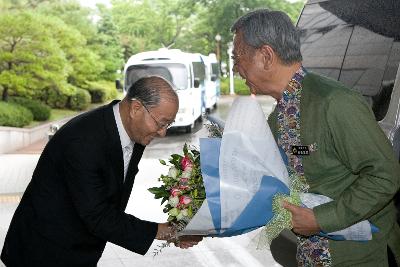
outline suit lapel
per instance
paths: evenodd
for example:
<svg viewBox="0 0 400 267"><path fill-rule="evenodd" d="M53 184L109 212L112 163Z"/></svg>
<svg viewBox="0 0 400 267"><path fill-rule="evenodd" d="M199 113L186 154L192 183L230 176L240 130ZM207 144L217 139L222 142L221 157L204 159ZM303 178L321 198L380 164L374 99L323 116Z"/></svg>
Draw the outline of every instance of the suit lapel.
<svg viewBox="0 0 400 267"><path fill-rule="evenodd" d="M108 138L107 150L109 153L110 165L114 173L117 177L117 182L119 187L119 191L121 191L124 178L124 174L123 157L121 143L113 111L113 106L119 102L119 100L115 100L106 107L104 116L105 126L107 132Z"/></svg>

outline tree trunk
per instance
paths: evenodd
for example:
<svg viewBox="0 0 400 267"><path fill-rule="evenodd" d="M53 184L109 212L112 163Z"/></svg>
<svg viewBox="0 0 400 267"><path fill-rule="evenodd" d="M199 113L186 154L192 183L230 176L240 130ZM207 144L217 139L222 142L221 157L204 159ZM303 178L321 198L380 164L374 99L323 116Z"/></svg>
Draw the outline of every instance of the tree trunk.
<svg viewBox="0 0 400 267"><path fill-rule="evenodd" d="M2 99L3 101L7 102L8 100L8 88L7 86L3 86Z"/></svg>

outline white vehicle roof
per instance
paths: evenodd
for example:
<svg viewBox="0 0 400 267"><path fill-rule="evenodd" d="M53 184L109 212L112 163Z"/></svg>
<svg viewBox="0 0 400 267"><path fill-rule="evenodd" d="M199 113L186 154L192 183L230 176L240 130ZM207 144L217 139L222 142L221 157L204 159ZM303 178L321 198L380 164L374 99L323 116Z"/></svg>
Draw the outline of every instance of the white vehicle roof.
<svg viewBox="0 0 400 267"><path fill-rule="evenodd" d="M183 52L178 49L170 49L162 48L156 51L148 51L139 53L131 56L125 65L125 71L129 66L141 64L164 63L170 62L173 63L180 63L188 65L192 62L201 62L202 60L200 54L196 54Z"/></svg>

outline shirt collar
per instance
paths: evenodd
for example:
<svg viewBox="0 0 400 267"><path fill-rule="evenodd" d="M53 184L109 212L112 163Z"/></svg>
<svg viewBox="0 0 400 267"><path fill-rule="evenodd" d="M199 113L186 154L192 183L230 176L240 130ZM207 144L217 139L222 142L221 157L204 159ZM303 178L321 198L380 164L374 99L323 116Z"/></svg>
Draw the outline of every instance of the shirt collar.
<svg viewBox="0 0 400 267"><path fill-rule="evenodd" d="M113 106L114 117L115 117L116 122L121 143L121 147L124 148L129 145L132 145L133 143L130 138L125 129L122 122L120 112L119 110L120 102L119 102Z"/></svg>
<svg viewBox="0 0 400 267"><path fill-rule="evenodd" d="M304 78L307 73L307 70L302 66L300 66L300 67L295 73L289 82L287 86L288 87L289 87L294 91L290 91L287 89L284 91L282 97L279 102L283 104L287 102L290 99L297 96L301 93L302 86L302 82Z"/></svg>

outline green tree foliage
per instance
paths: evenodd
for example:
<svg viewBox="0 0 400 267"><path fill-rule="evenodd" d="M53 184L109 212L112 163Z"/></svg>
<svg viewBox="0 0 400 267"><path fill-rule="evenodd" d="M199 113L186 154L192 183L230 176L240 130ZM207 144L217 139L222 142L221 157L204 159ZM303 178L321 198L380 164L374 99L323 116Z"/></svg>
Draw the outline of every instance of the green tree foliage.
<svg viewBox="0 0 400 267"><path fill-rule="evenodd" d="M151 1L147 0L140 1L118 0L112 0L112 15L117 26L120 36L120 40L123 48L125 61L133 54L144 51L157 49L163 47L171 47L178 48L175 44L180 37L183 29L189 27L190 18L194 16L196 9L196 1L192 0L155 0Z"/></svg>
<svg viewBox="0 0 400 267"><path fill-rule="evenodd" d="M186 32L179 41L179 46L202 53L207 54L216 51L216 42L215 37L218 33L222 37L220 45L221 45L221 54L223 59L227 59L227 45L232 39L234 35L230 32L230 28L235 21L241 16L250 11L261 8L267 8L271 10L280 10L286 12L292 19L294 23L295 23L302 9L304 2L302 1L294 3L290 3L284 0L204 0L200 0L201 7L193 20L193 24L190 30Z"/></svg>
<svg viewBox="0 0 400 267"><path fill-rule="evenodd" d="M117 77L116 76L116 71L121 69L124 63L123 58L123 51L121 46L117 27L112 17L111 10L107 8L103 5L98 5L98 9L100 14L100 19L97 24L98 30L94 47L98 53L104 64L104 70L100 75L99 80L103 79L104 80L114 81Z"/></svg>
<svg viewBox="0 0 400 267"><path fill-rule="evenodd" d="M238 17L256 8L266 8L286 11L295 23L304 2L290 3L284 0L115 0L111 0L112 7L100 5L94 10L81 6L78 0L0 0L0 90L3 101L7 99L9 94L41 99L52 106L68 106L69 99L77 94L77 88L90 89L93 82L104 80L113 81L116 77L116 71L122 69L124 62L132 55L140 52L166 47L178 48L190 52L199 52L205 54L216 52L216 34L221 35L221 59L226 60L227 43L232 40L231 26Z"/></svg>
<svg viewBox="0 0 400 267"><path fill-rule="evenodd" d="M31 96L35 94L35 91L47 86L52 86L61 87L68 73L67 61L63 52L58 43L53 39L50 31L45 25L48 19L38 14L34 14L30 12L23 12L14 11L0 15L0 85L3 89L2 96L2 100L7 100L9 94Z"/></svg>
<svg viewBox="0 0 400 267"><path fill-rule="evenodd" d="M100 53L101 49L97 47L99 42L96 27L90 19L90 10L82 7L75 1L51 1L38 7L37 11L48 17L53 17L52 21L53 25L47 25L53 28L53 36L60 45L66 55L68 61L72 68L69 74L67 81L75 86L85 88L87 81L92 81L97 80L104 69L104 64Z"/></svg>

